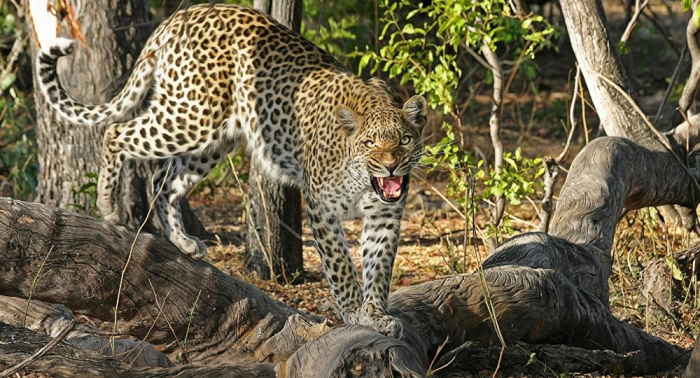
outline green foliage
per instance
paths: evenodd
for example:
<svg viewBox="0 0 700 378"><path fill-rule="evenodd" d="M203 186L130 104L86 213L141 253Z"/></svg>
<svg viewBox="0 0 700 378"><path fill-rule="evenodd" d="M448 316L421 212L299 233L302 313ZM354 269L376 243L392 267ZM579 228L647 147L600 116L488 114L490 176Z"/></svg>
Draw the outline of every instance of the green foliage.
<svg viewBox="0 0 700 378"><path fill-rule="evenodd" d="M37 183L38 166L36 160L37 145L35 140L33 126L30 120L30 110L33 106L33 102L26 99L23 93L10 86L5 90L0 90L0 113L2 117L0 121L0 176L4 176L12 185L14 190L13 197L23 199L30 198L35 191Z"/></svg>
<svg viewBox="0 0 700 378"><path fill-rule="evenodd" d="M483 181L487 188L482 195L486 198L496 196L504 196L512 205L518 205L528 196L535 194L539 184L537 180L543 175L546 169L540 158L529 159L522 156L520 148L517 148L514 153L504 153L503 158L505 163L501 168L501 172L495 172L489 177L483 169L477 172L475 177ZM480 166L483 166L483 161L480 161Z"/></svg>
<svg viewBox="0 0 700 378"><path fill-rule="evenodd" d="M536 51L549 44L554 31L539 14L520 17L513 15L505 0L436 0L426 5L422 2L415 6L411 0L392 1L386 0L382 3L384 11L381 21L384 25L379 39L387 43L377 52L368 49L355 55L361 56L359 72L371 66L371 73L381 70L399 79L402 84L412 83L417 92L427 97L429 105L433 108L441 107L446 115L454 109L455 93L462 78L462 69L457 62L461 54L468 49L479 50L486 44L495 51L502 45L517 47L518 55L521 51L526 58L533 58Z"/></svg>
<svg viewBox="0 0 700 378"><path fill-rule="evenodd" d="M73 202L67 205L80 211L85 213L86 209L82 203L84 203L83 198L87 200L87 201L94 214L97 210L96 202L97 198L97 186L99 175L93 172L89 172L84 175L88 181L78 189L74 188L71 189L73 198Z"/></svg>
<svg viewBox="0 0 700 378"><path fill-rule="evenodd" d="M303 0L303 15L301 29L302 35L343 62L346 66L353 66L352 55L346 52L355 50L361 46L374 45L370 32L374 27L374 19L366 16L373 14L372 2L356 0L349 0L341 2L331 2L320 0Z"/></svg>
<svg viewBox="0 0 700 378"><path fill-rule="evenodd" d="M209 174L194 187L191 189L190 194L200 193L206 188L212 191L229 177L231 167L228 161L224 160L211 170ZM242 151L233 155L232 153L232 160L233 168L236 172L240 172L247 166L244 160ZM249 172L243 172L238 174L238 177L241 182L247 182L249 176Z"/></svg>
<svg viewBox="0 0 700 378"><path fill-rule="evenodd" d="M354 55L360 58L359 71L384 72L401 83L414 85L415 91L425 96L430 106L443 112L459 123L460 91L469 75L465 75L464 56L477 54L486 46L497 52L505 46L523 59L520 66L526 78L534 79L538 71L532 59L537 51L549 45L555 31L541 15L515 16L506 0L436 0L426 3L407 0L384 0L382 4L383 12L380 39L385 43L377 52L368 48L363 51L356 51ZM545 171L540 159L528 159L523 157L520 150L504 154L505 163L498 172L482 160L478 162L457 144L452 123L444 122L445 138L438 144L426 147L426 155L421 162L432 170L440 169L449 173L448 193L460 202L468 215L477 210L479 200L503 195L510 203L518 204L527 196L534 194L538 186L537 180ZM476 201L468 201L465 197L473 181L473 185L484 187ZM484 68L486 81L492 80L490 70Z"/></svg>
<svg viewBox="0 0 700 378"><path fill-rule="evenodd" d="M0 74L0 178L9 181L12 185L14 198L29 199L35 191L37 183L38 165L36 161L37 148L33 124L32 110L34 104L30 96L26 96L18 82L18 76L13 66L8 71ZM16 10L7 3L0 2L0 49L3 53L0 63L0 70L8 65L6 51L9 53L17 38L22 38L23 27L15 15ZM18 63L26 63L27 57L20 54Z"/></svg>
<svg viewBox="0 0 700 378"><path fill-rule="evenodd" d="M534 195L538 189L542 188L542 183L538 180L544 173L546 169L540 158L531 159L523 157L519 147L512 153L504 153L503 159L505 163L499 173L492 169L485 169L487 163L483 160L477 161L465 151L460 149L456 142L454 133L448 129L447 134L439 143L426 147L426 154L423 158L422 163L429 167L429 172L440 170L446 170L450 176L450 182L447 187L447 194L455 198L467 210L469 215L473 211L478 211L478 201L497 196L504 196L512 205L518 205L528 196ZM475 178L484 187L480 194L475 197L475 205L472 209L464 194L469 190L469 177Z"/></svg>
<svg viewBox="0 0 700 378"><path fill-rule="evenodd" d="M302 34L308 39L326 51L337 57L341 57L346 55L346 50L341 45L342 41L347 40L355 40L357 36L350 30L357 25L357 17L351 16L341 17L337 22L333 17L327 18L328 26L322 25L318 25L318 29L310 29L306 22L302 21Z"/></svg>

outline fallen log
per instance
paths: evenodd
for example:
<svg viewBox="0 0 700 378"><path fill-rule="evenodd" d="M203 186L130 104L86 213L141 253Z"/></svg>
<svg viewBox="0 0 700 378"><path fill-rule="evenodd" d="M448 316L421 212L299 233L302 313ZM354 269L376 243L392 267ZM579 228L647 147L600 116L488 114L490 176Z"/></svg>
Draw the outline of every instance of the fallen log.
<svg viewBox="0 0 700 378"><path fill-rule="evenodd" d="M255 377L264 378L275 378L274 365L269 363L246 363L205 366L185 365L167 368L151 368L135 367L84 349L79 348L67 343L61 342L48 351L46 355L33 361L29 370L47 372L52 377L90 377L113 378L122 377L145 378L167 377L190 378L212 378L216 377L245 378ZM36 333L24 328L16 327L0 322L0 366L10 367L32 356L34 352L49 343L51 338L46 335ZM0 367L0 378L6 370Z"/></svg>
<svg viewBox="0 0 700 378"><path fill-rule="evenodd" d="M175 366L168 358L157 350L152 344L140 340L101 336L106 332L96 327L77 323L65 336L63 340L78 348L93 351L103 355L108 356L137 367L145 366L170 367ZM72 322L76 320L72 314L65 306L47 303L35 300L31 301L14 297L0 296L0 301L3 305L0 315L0 322L15 326L20 326L55 337Z"/></svg>

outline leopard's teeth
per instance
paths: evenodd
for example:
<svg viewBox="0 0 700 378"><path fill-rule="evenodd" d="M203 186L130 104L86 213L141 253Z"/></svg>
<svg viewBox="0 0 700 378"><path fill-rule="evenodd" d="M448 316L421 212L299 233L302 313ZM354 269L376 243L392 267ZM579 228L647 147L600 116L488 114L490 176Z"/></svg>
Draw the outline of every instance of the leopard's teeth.
<svg viewBox="0 0 700 378"><path fill-rule="evenodd" d="M395 198L399 198L401 196L402 190L400 189L395 192L394 193L393 197Z"/></svg>
<svg viewBox="0 0 700 378"><path fill-rule="evenodd" d="M389 198L389 194L385 191L383 191L383 195L385 199L388 199Z"/></svg>
<svg viewBox="0 0 700 378"><path fill-rule="evenodd" d="M380 186L384 187L382 186L384 186L385 178L382 177L378 177L378 182L379 180Z"/></svg>

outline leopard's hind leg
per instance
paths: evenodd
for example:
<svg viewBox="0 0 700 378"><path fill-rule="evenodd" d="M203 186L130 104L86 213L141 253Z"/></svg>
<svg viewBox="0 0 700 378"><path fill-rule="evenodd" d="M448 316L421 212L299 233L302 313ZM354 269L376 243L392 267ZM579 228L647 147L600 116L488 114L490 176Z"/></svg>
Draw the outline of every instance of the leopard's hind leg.
<svg viewBox="0 0 700 378"><path fill-rule="evenodd" d="M111 223L119 223L119 202L115 196L116 190L124 162L127 158L147 158L153 156L150 144L145 138L140 139L141 130L149 127L151 120L148 113L126 122L109 125L103 139L103 146L98 185L97 206L105 220Z"/></svg>
<svg viewBox="0 0 700 378"><path fill-rule="evenodd" d="M185 155L169 159L160 170L155 173L153 179L153 192L156 197L156 209L163 225L164 231L169 240L185 253L195 258L202 258L206 256L206 246L197 238L186 233L182 220L182 215L179 201L184 197L191 187L195 185L204 177L226 156L230 149L226 147L221 150L217 150L197 155Z"/></svg>

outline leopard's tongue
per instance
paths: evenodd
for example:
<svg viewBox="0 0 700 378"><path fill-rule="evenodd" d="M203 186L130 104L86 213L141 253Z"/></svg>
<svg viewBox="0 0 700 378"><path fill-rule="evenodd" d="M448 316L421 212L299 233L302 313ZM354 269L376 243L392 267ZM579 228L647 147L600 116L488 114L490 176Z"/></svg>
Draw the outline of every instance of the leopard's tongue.
<svg viewBox="0 0 700 378"><path fill-rule="evenodd" d="M398 191L399 193L403 180L403 176L398 176L396 177L392 177L378 178L379 186L380 184L381 189L385 192L390 196L394 196Z"/></svg>

